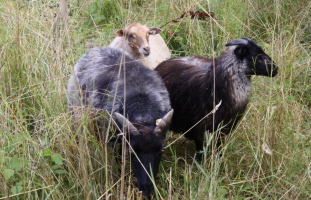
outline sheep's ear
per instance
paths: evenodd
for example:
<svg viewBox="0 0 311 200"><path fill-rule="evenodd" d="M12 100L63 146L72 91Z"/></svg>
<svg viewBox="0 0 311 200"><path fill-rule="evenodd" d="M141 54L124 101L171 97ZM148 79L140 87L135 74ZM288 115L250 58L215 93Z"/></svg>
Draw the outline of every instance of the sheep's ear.
<svg viewBox="0 0 311 200"><path fill-rule="evenodd" d="M247 51L247 47L245 46L241 46L237 47L234 51L234 53L238 59L242 60L244 58Z"/></svg>
<svg viewBox="0 0 311 200"><path fill-rule="evenodd" d="M238 59L242 60L247 51L247 46L249 46L249 42L253 41L248 38L244 37L241 38L235 39L227 43L225 46L236 46L235 50L234 48L234 53Z"/></svg>
<svg viewBox="0 0 311 200"><path fill-rule="evenodd" d="M116 30L115 34L120 37L123 37L125 32L125 30L123 29L121 29L117 31Z"/></svg>
<svg viewBox="0 0 311 200"><path fill-rule="evenodd" d="M150 33L149 31L150 35L155 35L160 33L163 31L159 28L153 27L149 27Z"/></svg>

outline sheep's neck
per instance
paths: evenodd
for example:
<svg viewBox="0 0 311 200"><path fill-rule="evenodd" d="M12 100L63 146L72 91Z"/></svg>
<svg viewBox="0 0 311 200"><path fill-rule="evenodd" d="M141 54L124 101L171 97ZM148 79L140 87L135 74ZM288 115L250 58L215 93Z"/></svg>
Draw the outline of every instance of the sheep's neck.
<svg viewBox="0 0 311 200"><path fill-rule="evenodd" d="M251 84L250 77L247 77L244 71L243 63L229 61L228 63L232 63L230 64L222 63L223 69L219 70L217 74L216 75L216 79L217 81L217 76L221 76L224 78L218 80L223 80L223 82L217 84L223 84L226 89L227 94L232 103L232 104L235 108L240 109L244 108L247 104L250 98L251 90Z"/></svg>

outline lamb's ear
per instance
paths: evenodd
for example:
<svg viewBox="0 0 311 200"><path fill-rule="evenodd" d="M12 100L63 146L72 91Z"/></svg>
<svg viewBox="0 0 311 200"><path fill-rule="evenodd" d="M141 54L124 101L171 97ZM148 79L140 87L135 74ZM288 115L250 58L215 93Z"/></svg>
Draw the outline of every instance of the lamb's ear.
<svg viewBox="0 0 311 200"><path fill-rule="evenodd" d="M123 37L124 36L125 30L123 29L121 29L115 32L116 36Z"/></svg>
<svg viewBox="0 0 311 200"><path fill-rule="evenodd" d="M148 33L151 35L155 35L160 33L163 31L159 28L155 27L149 27L150 32Z"/></svg>

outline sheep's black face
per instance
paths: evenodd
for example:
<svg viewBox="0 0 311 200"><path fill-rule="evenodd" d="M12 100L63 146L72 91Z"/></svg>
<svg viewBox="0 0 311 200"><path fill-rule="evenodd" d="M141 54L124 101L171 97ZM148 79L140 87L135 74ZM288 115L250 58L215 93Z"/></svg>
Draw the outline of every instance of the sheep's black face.
<svg viewBox="0 0 311 200"><path fill-rule="evenodd" d="M235 39L231 41L226 44L227 47L234 46L236 46L234 50L234 54L237 58L240 63L243 63L241 68L244 68L244 71L248 76L253 75L258 75L269 76L273 77L277 74L278 68L274 63L270 57L264 52L259 44L252 40L248 38L244 37L236 39Z"/></svg>
<svg viewBox="0 0 311 200"><path fill-rule="evenodd" d="M269 76L273 77L277 74L278 68L274 63L270 57L260 48L249 48L249 56L246 56L246 61L247 59L248 66L252 66L252 71L251 75L256 75Z"/></svg>
<svg viewBox="0 0 311 200"><path fill-rule="evenodd" d="M153 122L148 123L144 122L143 124L149 124L147 125L141 125L141 123L135 123L135 126L126 118L121 114L117 112L114 113L114 117L118 125L123 124L123 130L127 131L126 135L130 138L130 147L131 153L132 167L134 174L137 180L137 185L140 191L142 191L143 195L147 197L153 192L153 185L151 177L156 177L158 171L161 158L162 152L164 145L165 134L169 127L173 114L173 109L169 110L162 118L157 120L154 125L150 125L150 123L153 124Z"/></svg>
<svg viewBox="0 0 311 200"><path fill-rule="evenodd" d="M157 134L152 133L150 134L141 134L131 137L131 144L133 151L131 152L132 168L135 176L137 180L137 185L140 191L142 191L143 195L147 197L153 193L154 189L153 184L150 177L156 177L158 171L164 145L163 140Z"/></svg>
<svg viewBox="0 0 311 200"><path fill-rule="evenodd" d="M247 67L246 72L247 75L258 75L274 77L278 72L278 68L272 60L262 49L258 44L252 41L247 44L248 45L242 46L238 46L235 50L235 54L237 58L241 60L241 62L245 63Z"/></svg>

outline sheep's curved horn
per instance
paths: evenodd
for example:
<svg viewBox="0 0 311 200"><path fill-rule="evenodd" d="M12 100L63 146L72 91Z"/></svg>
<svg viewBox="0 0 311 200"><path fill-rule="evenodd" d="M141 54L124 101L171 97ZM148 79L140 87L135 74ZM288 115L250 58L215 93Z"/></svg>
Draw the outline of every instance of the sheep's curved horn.
<svg viewBox="0 0 311 200"><path fill-rule="evenodd" d="M165 129L171 122L174 111L172 108L159 122L159 123L156 127L154 131L158 136L159 134L159 136L163 134L163 129Z"/></svg>
<svg viewBox="0 0 311 200"><path fill-rule="evenodd" d="M116 112L114 114L114 118L120 123L122 124L124 129L127 130L129 130L129 133L132 135L138 135L139 133L136 127L126 118L121 114Z"/></svg>
<svg viewBox="0 0 311 200"><path fill-rule="evenodd" d="M236 45L243 46L247 45L249 41L252 41L248 38L244 37L236 39L235 39L227 43L225 46L231 46Z"/></svg>

